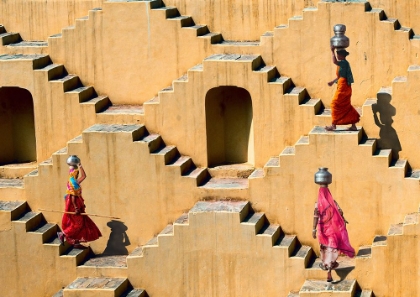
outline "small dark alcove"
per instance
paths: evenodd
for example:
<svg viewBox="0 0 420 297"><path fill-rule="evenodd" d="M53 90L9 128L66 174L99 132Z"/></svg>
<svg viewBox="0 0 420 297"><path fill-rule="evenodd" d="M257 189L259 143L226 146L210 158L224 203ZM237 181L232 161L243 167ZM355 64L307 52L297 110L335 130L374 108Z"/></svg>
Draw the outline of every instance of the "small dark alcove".
<svg viewBox="0 0 420 297"><path fill-rule="evenodd" d="M15 87L0 87L0 130L2 134L2 144L0 147L0 165L22 163L36 161L36 146L33 99L31 93L26 89Z"/></svg>
<svg viewBox="0 0 420 297"><path fill-rule="evenodd" d="M221 165L234 164L253 162L253 137L252 126L253 114L251 97L248 91L242 88L231 86L221 86L209 90L206 95L205 101L206 123L207 142L208 166L212 167Z"/></svg>

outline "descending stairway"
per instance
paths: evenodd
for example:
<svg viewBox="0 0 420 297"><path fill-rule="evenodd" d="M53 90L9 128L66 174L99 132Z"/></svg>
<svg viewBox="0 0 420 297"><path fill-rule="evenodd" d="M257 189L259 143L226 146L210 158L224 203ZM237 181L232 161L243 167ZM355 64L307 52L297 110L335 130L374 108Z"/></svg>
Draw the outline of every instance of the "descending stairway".
<svg viewBox="0 0 420 297"><path fill-rule="evenodd" d="M324 63L315 58L325 55L324 47L317 47L310 51L296 51L301 45L301 40L312 40L311 36L318 36L324 40L333 33L330 24L342 22L348 26L348 36L356 43L364 45L360 47L350 46L351 55L350 60L353 55L361 58L351 62L354 76L359 84L353 88L353 96L352 101L360 107L363 103L363 97L370 96L387 81L391 81L393 77L403 74L407 65L419 63L419 56L420 38L409 28L401 26L397 19L388 18L384 10L372 8L368 1L353 1L343 4L333 4L328 1L318 1L317 6L304 9L301 15L290 18L288 24L279 26L274 29L274 47L276 51L273 57L273 62L281 72L293 78L297 84L304 84L310 93L314 96L323 98L324 103L328 106L332 97L332 89L326 86L326 82L330 80L333 68L331 64ZM369 30L370 34L361 36L351 34L352 18L358 18L358 29L363 30ZM383 61L398 61L398 63L386 63L386 72L382 66ZM331 65L331 72L318 70L328 66ZM324 23L316 20L329 18L331 23ZM301 67L296 67L296 63L301 63L305 61ZM369 61L369 65L360 63L364 60ZM379 48L384 49L379 52L372 50ZM336 19L335 15L343 15ZM318 76L315 80L314 75Z"/></svg>
<svg viewBox="0 0 420 297"><path fill-rule="evenodd" d="M201 113L189 113L187 106L194 106L195 110L205 111L205 99L208 90L218 86L234 86L247 90L251 93L254 125L254 131L260 131L258 138L255 142L255 166L262 166L267 158L283 148L285 144L291 143L313 126L313 116L322 109L322 102L318 99L310 98L305 88L295 86L290 78L280 75L275 66L267 66L259 55L216 54L208 57L200 64L189 69L187 73L178 79L173 81L172 85L161 90L156 97L144 103L145 117L145 123L149 130L159 132L168 142L177 144L181 152L189 155L199 164L205 165L207 161L207 154L203 154L206 150L206 140L202 133L197 132L206 130L205 116ZM263 128L265 122L271 122L271 129ZM184 129L178 129L180 124ZM270 146L265 145L270 142Z"/></svg>
<svg viewBox="0 0 420 297"><path fill-rule="evenodd" d="M272 284L268 281L263 288L256 289L253 284L255 280L248 279L248 275L244 271L234 270L236 275L230 275L224 266L235 267L240 266L238 259L242 259L242 265L246 265L248 258L248 254L257 255L259 260L253 264L253 273L259 273L262 268L270 279L275 277L278 294L292 286L296 286L299 280L303 283L305 277L301 270L318 270L318 280L306 281L304 285L300 290L302 296L312 291L322 291L319 286L326 282L320 280L326 278L326 273L320 269L311 266L318 260L310 247L301 244L295 235L289 235L284 233L279 225L269 223L264 213L254 212L249 203L245 201L205 201L197 202L193 208L164 229L147 243L133 251L127 258L129 273L129 279L137 286L145 286L150 294L156 294L160 296L171 296L167 286L171 287L171 292L177 296L194 294L194 289L188 283L194 280L185 279L185 284L177 283L177 279L182 276L174 275L175 280L168 282L161 280L166 278L167 269L178 271L186 271L190 274L198 273L189 261L193 261L187 247L193 247L199 256L196 260L198 267L210 267L205 270L200 270L203 275L195 281L203 282L207 274L216 275L222 279L234 278L240 288L241 282L247 282L248 293L253 292L259 295L264 296L270 292ZM347 280L348 275L344 275L340 282L334 282L329 290L348 292L347 296L361 296L355 294L357 287L355 280ZM226 262L219 262L215 259L213 264L208 264L207 255L211 258L213 253L217 253L218 257L223 257ZM236 295L241 291L230 288L231 294ZM281 271L274 269L280 262L282 267ZM203 236L198 238L195 234L201 232ZM238 215L240 226L236 226L237 220ZM225 239L224 233L230 234ZM160 268L155 263L162 263ZM177 250L172 249L175 244Z"/></svg>
<svg viewBox="0 0 420 297"><path fill-rule="evenodd" d="M65 144L67 140L76 136L84 129L96 123L142 123L144 115L142 105L133 106L113 105L107 96L98 95L93 87L83 85L78 77L67 72L63 65L53 64L48 55L0 55L0 62L2 69L2 75L0 79L2 86L18 86L26 89L31 93L34 104L34 116L39 119L36 124L37 128L35 132L37 157L38 162L49 157L53 152ZM33 165L27 166L13 164L0 168L0 178L3 172L19 171L19 177L32 170ZM31 72L24 76L16 75L16 69ZM36 108L45 105L53 108ZM9 175L5 177L16 177L15 173ZM71 120L71 126L67 122Z"/></svg>
<svg viewBox="0 0 420 297"><path fill-rule="evenodd" d="M261 261L270 266L285 262L284 266L295 267L300 270L308 264L313 253L311 248L300 244L296 236L285 234L279 225L269 223L264 213L257 213L253 211L249 203L245 201L205 201L197 202L193 208L164 229L147 243L134 250L127 258L129 273L129 278L135 286L142 284L146 287L150 294L156 294L160 296L172 296L170 292L178 296L194 294L194 288L188 289L188 283L193 280L184 279L187 283L178 282L178 278L182 277L182 273L173 275L172 280L163 286L159 284L166 278L166 273L170 273L169 266L176 271L189 270L191 274L195 274L194 268L188 266L192 263L187 260L189 252L183 250L188 246L195 246L204 259L196 259L203 265L207 265L206 254L219 253L218 247L214 252L212 246L220 242L224 246L229 247L226 251L225 260L235 262L235 257L229 258L230 253L235 253L236 248L242 249L243 255L238 251L239 255L244 261L252 259L246 255L256 253L261 254ZM221 273L220 278L227 278L223 269L218 272L216 266L209 270L203 270L203 274L210 273L214 275ZM207 218L213 217L220 226L217 233L212 224L208 225L202 223L209 222ZM247 279L247 274L237 270L237 275L230 277L239 277L237 281ZM215 236L218 232L231 234L231 243L223 237ZM190 233L202 228L203 237L195 237ZM261 288L258 293L268 292L272 288ZM255 262L255 272L262 268ZM277 257L275 262L264 258ZM267 273L272 273L271 268L267 267ZM284 282L279 274L278 282ZM160 268L153 263L162 263ZM255 287L251 285L251 291L256 291ZM278 284L279 292L283 286ZM178 261L178 257L183 258L183 261ZM288 272L275 271L280 274ZM236 233L242 231L242 236ZM200 281L207 277L203 275ZM173 245L178 247L175 251ZM225 266L221 262L220 267Z"/></svg>
<svg viewBox="0 0 420 297"><path fill-rule="evenodd" d="M7 32L4 26L0 25L0 38L2 47L0 47L0 54L48 54L48 43L43 41L23 41L19 33L15 33Z"/></svg>

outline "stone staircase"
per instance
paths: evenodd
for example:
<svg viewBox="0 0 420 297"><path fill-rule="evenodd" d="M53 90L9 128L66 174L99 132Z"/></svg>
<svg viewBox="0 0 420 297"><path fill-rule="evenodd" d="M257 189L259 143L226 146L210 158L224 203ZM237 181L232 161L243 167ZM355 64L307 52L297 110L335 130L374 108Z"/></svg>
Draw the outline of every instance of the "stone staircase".
<svg viewBox="0 0 420 297"><path fill-rule="evenodd" d="M313 267L319 260L311 248L301 244L295 235L289 235L284 233L279 225L269 223L264 213L255 213L247 201L200 201L189 212L184 214L144 245L137 248L127 257L129 272L129 279L137 286L141 285L147 287L150 293L168 296L169 292L165 292L165 286L159 286L157 278L159 274L158 269L165 276L165 267L159 268L153 263L160 263L175 270L187 270L192 274L195 269L187 266L191 265L185 259L189 257L183 250L185 246L192 246L204 253L208 253L206 244L189 233L202 228L212 228L212 222L208 226L209 220L216 220L215 225L225 221L226 226L220 225L217 232L228 232L232 242L236 238L242 245L242 251L236 251L234 243L203 230L206 240L210 242L214 240L216 245L223 244L229 252L236 253L243 259L247 259L247 254L240 254L245 251L259 254L259 259L264 265L269 276L277 279L277 294L286 289L280 271L277 276L270 267L282 262L287 275L295 280L299 279L303 281L308 270L317 270L318 279L306 280L300 291L301 296L312 296L326 290L348 294L342 296L368 296L367 291L363 291L363 295L353 295L357 292L362 292L358 287L355 280L347 280L348 273L340 279L327 287L325 281L326 273L319 268ZM230 224L237 224L237 219L225 219L224 216L239 216L241 235L249 239L240 239L236 234L238 227L230 227ZM215 264L211 273L222 274L221 278L228 277L227 271ZM175 288L171 287L177 295L188 295L188 287L180 288L178 283ZM239 271L238 282L247 281L247 274ZM270 284L266 284L268 288L262 289L258 293L263 295L270 291ZM235 257L225 259L235 267ZM258 272L261 267L255 262L253 271ZM173 245L178 246L178 251L170 250ZM198 261L204 265L206 258ZM184 262L177 262L178 257L182 258ZM251 285L250 290L256 289ZM270 260L264 258L275 257ZM339 269L336 274L341 274ZM301 274L303 268L305 273Z"/></svg>
<svg viewBox="0 0 420 297"><path fill-rule="evenodd" d="M370 137L381 138L381 133L384 140L382 141L390 146L399 146L395 143L397 139L401 144L400 151L394 153L399 153L399 158L409 159L412 166L416 168L420 168L420 161L417 155L415 147L411 144L419 141L418 134L416 130L416 123L418 119L417 111L419 108L417 95L418 91L418 84L420 80L420 67L417 65L412 65L408 68L405 76L399 76L394 78L390 86L381 88L378 93L376 98L369 98L363 106L363 113L372 114L372 116L363 119L363 126L366 132ZM385 123L376 124L373 115L373 109L377 110L378 118L382 116ZM393 131L393 139L386 136Z"/></svg>
<svg viewBox="0 0 420 297"><path fill-rule="evenodd" d="M316 34L323 38L332 34L331 26L326 27L326 23L319 22L319 19L324 19L327 14L331 23L347 23L349 31L352 25L351 18L358 16L359 21L358 28L375 27L371 34L375 37L368 40L348 32L350 38L359 44L363 43L364 50L360 51L355 47L349 46L352 54L370 61L370 63L376 63L375 56L382 56L376 65L381 65L382 61L388 61L399 60L398 66L390 62L385 73L381 67L366 67L358 62L363 59L354 60L350 59L354 76L360 84L353 89L353 102L359 106L363 105L363 96L372 96L376 90L383 86L385 81L391 81L393 77L403 75L407 66L413 64L418 64L420 35L416 35L411 28L403 27L396 18L388 18L384 10L373 8L368 1L351 1L347 3L329 3L333 1L318 1L317 7L309 7L304 9L301 15L290 18L287 24L277 26L274 30L274 47L280 54L273 54L273 64L277 66L282 73L293 78L296 84L304 84L312 96L323 98L324 103L329 106L333 91L324 84L320 87L319 82L329 81L331 73L321 73L316 70L328 65L312 59L301 67L296 67L296 61L306 61L311 57L321 56L323 51L316 48L309 53L302 51L297 53L292 49L296 46L301 46L301 38L305 39ZM387 48L379 54L370 52L369 48ZM395 45L392 50L382 43ZM314 72L320 75L319 79L313 79ZM341 19L333 16L342 15Z"/></svg>
<svg viewBox="0 0 420 297"><path fill-rule="evenodd" d="M57 144L61 142L63 146L66 141L77 135L84 129L96 123L142 123L144 115L142 105L113 105L107 96L98 95L94 88L90 86L84 86L78 76L69 74L63 65L52 63L50 57L46 55L0 55L0 62L3 74L1 80L2 86L18 86L26 89L31 93L34 104L34 118L49 119L49 122L41 121L37 124L40 128L35 130L36 142L44 145L37 145L37 160L46 159L54 151L58 149ZM21 177L26 173L32 170L34 166L27 166L15 164L0 167L0 177L7 171L6 177ZM17 69L24 71L31 71L33 75L26 76L16 75ZM72 118L72 124L67 126L62 116ZM54 108L42 109L36 107L43 104L54 106ZM48 136L40 131L49 130ZM54 143L50 140L54 138Z"/></svg>
<svg viewBox="0 0 420 297"><path fill-rule="evenodd" d="M389 237L407 235L416 235L415 229L419 223L420 212L414 212L416 213L407 214L404 219L403 223L395 224L391 225L387 234L388 235L379 235L375 236L371 245L363 246L359 249L359 251L357 255L356 262L363 261L367 258L372 258L376 253L380 253L378 250L382 249L387 247L387 242Z"/></svg>
<svg viewBox="0 0 420 297"><path fill-rule="evenodd" d="M205 99L207 90L218 85L233 85L251 91L254 119L258 116L262 116L263 110L270 109L270 112L265 112L265 120L272 122L272 129L261 129L262 135L258 136L261 142L255 144L256 155L255 166L262 166L263 162L271 155L293 141L313 126L312 116L319 112L322 108L322 102L318 99L310 98L305 88L295 86L290 78L280 75L275 66L266 66L260 55L217 54L208 57L200 64L190 68L186 74L171 83L172 85L161 90L156 97L144 103L145 116L145 123L150 131L157 131L171 143L177 143L181 151L191 156L200 164L206 164L205 147L205 139L191 131L189 127L195 127L195 131L202 131L206 130L205 123L201 118L194 118L195 115L186 111L186 104L193 104L197 110L205 110L203 97ZM254 129L258 130L261 119L257 118L254 124ZM174 128L181 124L184 129L175 133ZM263 143L268 141L272 144L268 149ZM265 99L268 93L271 97L267 100ZM216 73L226 73L224 76ZM195 143L195 148L190 144Z"/></svg>
<svg viewBox="0 0 420 297"><path fill-rule="evenodd" d="M187 16L181 15L176 7L169 7L165 6L161 0L149 0L145 2L147 2L149 6L151 13L158 15L169 21L177 23L179 27L183 28L186 34L191 34L195 36L200 38L207 39L211 43L220 43L223 39L221 34L215 33L210 32L206 25L196 25L193 20L191 16ZM103 8L96 8L89 11L89 15L76 19L75 25L63 28L61 33L56 34L49 37L49 41L53 41L58 38L66 38L66 34L71 34L70 30L76 30L79 26L83 28L89 20L95 17L94 14L97 13L102 13ZM111 0L110 3L115 2L131 2L127 1Z"/></svg>
<svg viewBox="0 0 420 297"><path fill-rule="evenodd" d="M0 47L0 54L6 54L10 55L23 54L27 55L30 54L48 54L48 43L43 41L23 41L19 33L15 33L7 32L4 26L0 25L0 38L2 47Z"/></svg>

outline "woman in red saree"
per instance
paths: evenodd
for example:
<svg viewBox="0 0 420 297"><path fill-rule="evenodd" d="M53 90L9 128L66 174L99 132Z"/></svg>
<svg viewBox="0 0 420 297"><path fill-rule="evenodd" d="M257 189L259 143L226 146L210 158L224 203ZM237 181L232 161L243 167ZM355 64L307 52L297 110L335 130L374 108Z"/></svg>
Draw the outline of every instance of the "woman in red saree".
<svg viewBox="0 0 420 297"><path fill-rule="evenodd" d="M343 213L337 203L333 198L329 190L327 185L321 185L319 191L317 203L315 204L314 217L313 238L317 238L316 234L318 230L318 238L320 245L321 262L320 265L321 269L328 271L327 281L332 282L331 270L337 268L339 264L336 261L339 255L343 254L352 258L355 256L355 251L350 244L346 227L346 222L343 216Z"/></svg>
<svg viewBox="0 0 420 297"><path fill-rule="evenodd" d="M85 171L80 163L76 164L71 160L76 160L80 161L76 156L72 156L68 159L69 171L69 176L67 184L67 194L65 198L65 212L75 212L75 214L69 214L65 213L62 218L62 232L58 232L58 237L61 243L64 243L64 239L76 248L84 248L80 243L83 242L93 241L101 237L101 232L93 221L86 215L80 215L85 212L85 207L84 200L82 197L82 191L80 184L86 177Z"/></svg>
<svg viewBox="0 0 420 297"><path fill-rule="evenodd" d="M352 90L351 85L354 81L350 65L346 58L349 53L343 49L337 51L337 58L334 53L334 47L331 47L332 55L332 60L335 65L337 65L336 78L327 84L330 86L337 82L337 89L331 103L332 125L324 127L327 131L333 131L336 129L336 125L343 125L352 124L348 131L357 131L356 123L359 122L360 116L356 109L351 104L351 100Z"/></svg>

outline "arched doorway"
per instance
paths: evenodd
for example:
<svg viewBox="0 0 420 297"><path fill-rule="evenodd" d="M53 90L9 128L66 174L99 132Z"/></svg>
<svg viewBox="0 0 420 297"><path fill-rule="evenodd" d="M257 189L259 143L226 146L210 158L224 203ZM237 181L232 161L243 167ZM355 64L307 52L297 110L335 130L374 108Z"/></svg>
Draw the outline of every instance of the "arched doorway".
<svg viewBox="0 0 420 297"><path fill-rule="evenodd" d="M36 144L34 118L34 114L33 99L31 93L25 89L14 87L0 87L0 130L2 134L2 145L0 145L0 165L31 162L36 160Z"/></svg>
<svg viewBox="0 0 420 297"><path fill-rule="evenodd" d="M207 143L208 165L210 167L229 164L254 163L253 137L252 120L253 120L252 101L249 92L245 89L232 86L221 86L209 90L206 95L205 101L206 121Z"/></svg>

